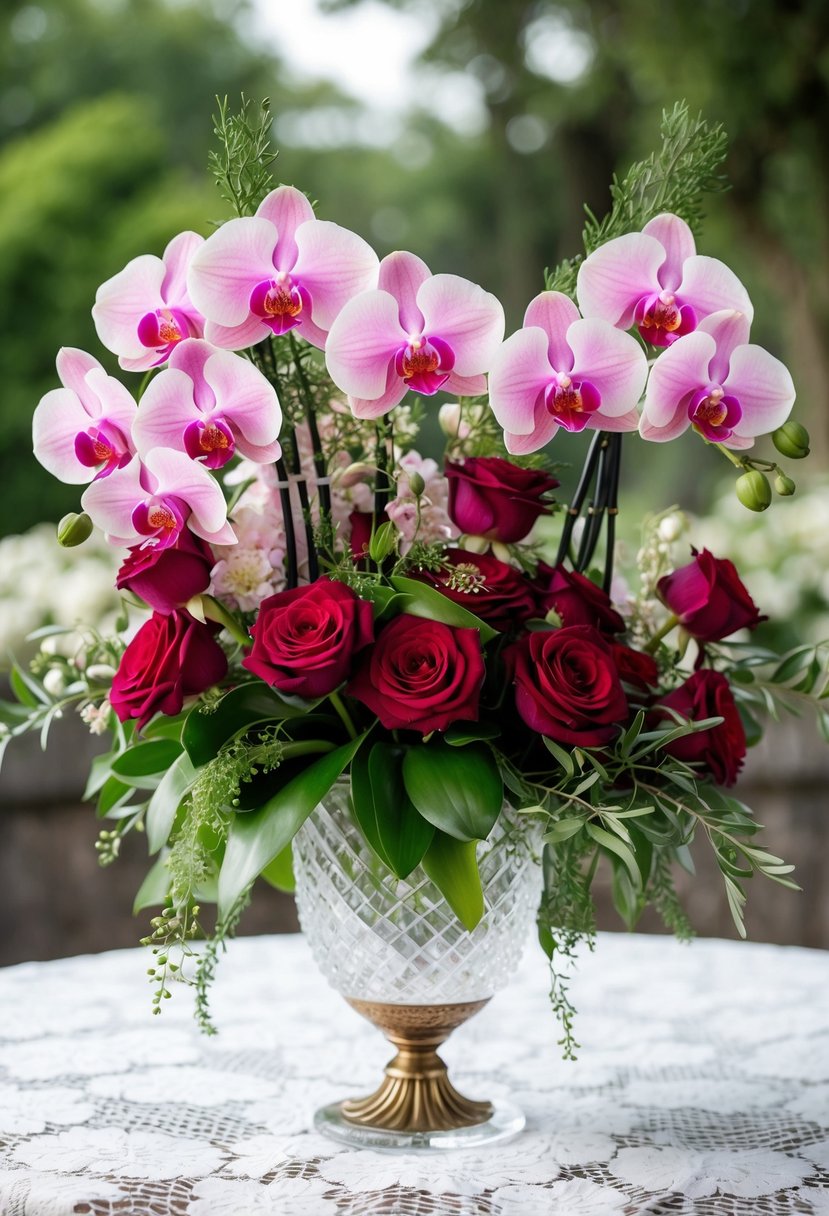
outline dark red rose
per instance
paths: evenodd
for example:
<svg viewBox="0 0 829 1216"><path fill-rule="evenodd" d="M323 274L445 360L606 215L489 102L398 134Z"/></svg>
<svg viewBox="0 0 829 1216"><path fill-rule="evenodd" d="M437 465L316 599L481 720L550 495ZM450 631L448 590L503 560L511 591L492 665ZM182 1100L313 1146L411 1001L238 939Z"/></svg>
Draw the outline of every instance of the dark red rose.
<svg viewBox="0 0 829 1216"><path fill-rule="evenodd" d="M452 627L443 623L406 614L399 614L381 631L373 647L362 659L361 664L347 691L376 714L385 729L410 729L425 733L444 730L457 720L477 720L480 691L485 673L479 634L475 628Z"/></svg>
<svg viewBox="0 0 829 1216"><path fill-rule="evenodd" d="M199 694L220 681L227 673L227 658L213 635L217 628L199 622L182 613L174 611L168 614L156 612L139 630L124 652L110 692L110 701L120 721L137 718L139 731L157 711L172 716L181 711L185 697Z"/></svg>
<svg viewBox="0 0 829 1216"><path fill-rule="evenodd" d="M449 484L449 515L461 532L485 537L505 544L520 541L528 534L540 515L549 513L549 507L542 497L559 484L557 480L542 470L522 468L498 457L478 457L459 462L447 462L445 471Z"/></svg>
<svg viewBox="0 0 829 1216"><path fill-rule="evenodd" d="M352 672L355 653L370 643L374 634L372 605L358 597L352 589L337 581L324 577L313 583L277 593L261 603L257 620L251 630L254 640L251 652L243 661L243 666L279 691L307 698L323 697L334 691Z"/></svg>
<svg viewBox="0 0 829 1216"><path fill-rule="evenodd" d="M763 619L731 561L715 557L706 549L700 553L692 549L693 560L687 565L662 578L658 584L658 593L665 604L677 617L688 633L702 642L714 642L727 637L742 628L754 629Z"/></svg>
<svg viewBox="0 0 829 1216"><path fill-rule="evenodd" d="M659 682L659 674L658 667L652 656L617 642L611 642L611 649L618 673L622 681L635 688L645 692L657 687Z"/></svg>
<svg viewBox="0 0 829 1216"><path fill-rule="evenodd" d="M363 512L354 510L349 516L349 523L351 528L350 541L350 550L353 557L357 559L365 559L366 557L372 534L373 514L369 512Z"/></svg>
<svg viewBox="0 0 829 1216"><path fill-rule="evenodd" d="M677 689L660 700L655 708L662 706L671 708L689 720L696 721L718 716L724 719L720 725L676 739L664 748L668 753L683 761L701 763L719 785L731 786L736 780L746 753L746 740L744 728L727 680L722 674L706 668L696 672Z"/></svg>
<svg viewBox="0 0 829 1216"><path fill-rule="evenodd" d="M610 645L593 626L575 625L547 631L536 631L526 634L512 647L509 655L516 689L516 706L521 717L531 729L562 744L596 747L608 744L628 715L628 704L622 687Z"/></svg>
<svg viewBox="0 0 829 1216"><path fill-rule="evenodd" d="M614 608L608 594L584 575L567 569L562 564L552 567L543 562L539 564L537 577L538 599L542 614L554 609L564 626L584 624L592 626L607 634L623 633L625 627L624 620Z"/></svg>
<svg viewBox="0 0 829 1216"><path fill-rule="evenodd" d="M463 606L496 629L502 631L514 629L534 614L536 606L532 586L520 571L490 554L475 554L465 550L452 548L445 551L443 556L451 568L435 572L423 571L416 576L435 588L455 603Z"/></svg>
<svg viewBox="0 0 829 1216"><path fill-rule="evenodd" d="M174 545L167 547L140 545L131 548L120 568L116 580L116 588L130 590L157 612L167 614L184 605L194 596L207 590L215 560L213 553L207 542L194 536L188 529L183 529Z"/></svg>

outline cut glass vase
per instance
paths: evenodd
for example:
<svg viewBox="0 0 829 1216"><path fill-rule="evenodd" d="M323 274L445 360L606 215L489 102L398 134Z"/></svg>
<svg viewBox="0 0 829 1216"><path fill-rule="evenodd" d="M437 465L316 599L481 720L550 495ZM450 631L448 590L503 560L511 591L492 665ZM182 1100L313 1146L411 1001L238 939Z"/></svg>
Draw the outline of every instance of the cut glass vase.
<svg viewBox="0 0 829 1216"><path fill-rule="evenodd" d="M477 847L486 910L475 930L467 931L419 865L406 880L398 880L374 854L350 816L348 784L340 782L302 827L293 844L299 918L315 959L327 980L355 1009L383 1031L397 1050L378 1089L370 1096L337 1102L316 1112L315 1125L326 1134L347 1144L384 1149L441 1149L472 1146L516 1135L524 1126L524 1117L512 1103L470 1100L456 1091L436 1050L451 1032L484 1006L517 968L538 902L537 835L529 819L519 825L509 807L504 810L488 840Z"/></svg>

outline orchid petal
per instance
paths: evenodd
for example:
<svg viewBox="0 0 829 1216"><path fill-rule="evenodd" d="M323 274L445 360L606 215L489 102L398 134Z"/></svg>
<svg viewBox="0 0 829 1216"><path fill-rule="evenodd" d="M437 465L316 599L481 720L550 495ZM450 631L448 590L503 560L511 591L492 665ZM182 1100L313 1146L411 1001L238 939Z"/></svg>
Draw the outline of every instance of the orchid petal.
<svg viewBox="0 0 829 1216"><path fill-rule="evenodd" d="M191 260L188 275L188 292L193 303L208 320L229 327L241 325L248 317L251 293L256 284L273 276L273 254L277 241L277 231L271 221L256 217L242 217L227 221L196 250Z"/></svg>
<svg viewBox="0 0 829 1216"><path fill-rule="evenodd" d="M678 437L686 431L690 425L687 409L679 408L665 426L661 427L655 426L644 412L639 420L639 432L642 438L651 442L668 442Z"/></svg>
<svg viewBox="0 0 829 1216"><path fill-rule="evenodd" d="M330 330L326 345L326 361L329 373L335 384L343 391L356 398L375 400L387 392L389 364L399 347L406 341L406 335L399 325L397 301L386 291L374 290L365 292L349 301L341 311Z"/></svg>
<svg viewBox="0 0 829 1216"><path fill-rule="evenodd" d="M86 352L77 348L61 347L56 358L56 368L62 384L78 396L90 415L96 416L100 411L100 404L97 397L90 401L90 391L86 381L87 374L95 368L103 370L99 361Z"/></svg>
<svg viewBox="0 0 829 1216"><path fill-rule="evenodd" d="M709 374L713 382L722 384L728 374L731 356L734 350L739 346L745 345L748 341L750 330L750 319L743 313L733 310L721 310L704 318L697 327L699 331L708 333L713 337L716 344L716 352L709 367Z"/></svg>
<svg viewBox="0 0 829 1216"><path fill-rule="evenodd" d="M184 372L192 382L192 398L200 411L209 412L216 404L215 394L205 380L204 371L206 363L217 350L212 344L202 339L188 339L176 344L171 353L168 366ZM143 409L146 398L146 392L141 404Z"/></svg>
<svg viewBox="0 0 829 1216"><path fill-rule="evenodd" d="M569 297L560 292L544 291L535 297L529 304L525 313L523 324L525 328L534 326L542 329L548 337L548 356L551 367L557 372L569 373L573 365L573 356L567 340L567 331L574 322L581 318L576 306Z"/></svg>
<svg viewBox="0 0 829 1216"><path fill-rule="evenodd" d="M388 292L398 301L400 325L406 333L419 334L424 333L424 318L417 304L417 293L419 288L431 275L428 266L414 254L404 251L397 251L387 255L379 264L378 288Z"/></svg>
<svg viewBox="0 0 829 1216"><path fill-rule="evenodd" d="M294 267L297 257L296 230L302 224L315 218L313 208L304 193L291 186L280 186L265 197L257 209L256 215L271 222L277 230L278 238L272 264L278 270L288 272Z"/></svg>
<svg viewBox="0 0 829 1216"><path fill-rule="evenodd" d="M137 456L124 468L114 470L109 476L95 480L86 490L81 499L81 504L96 526L102 529L113 542L126 545L138 542L142 538L133 525L132 518L135 507L147 498L147 492L141 484L142 465Z"/></svg>
<svg viewBox="0 0 829 1216"><path fill-rule="evenodd" d="M487 371L504 335L505 322L503 307L496 297L474 283L455 275L438 274L425 281L418 290L417 302L424 318L424 333L429 336L439 337L451 346L455 355L454 369L460 376L471 376Z"/></svg>
<svg viewBox="0 0 829 1216"><path fill-rule="evenodd" d="M604 431L617 433L634 431L638 429L640 422L640 415L638 409L634 407L622 415L607 416L601 411L589 414L586 424L587 428L598 431Z"/></svg>
<svg viewBox="0 0 829 1216"><path fill-rule="evenodd" d="M707 385L710 380L709 365L716 352L715 342L711 335L698 330L682 337L659 356L651 370L646 391L643 414L643 426L661 429L673 426L678 413L684 415L683 430L691 423L687 413L687 397L694 391ZM642 429L641 433L648 438L652 437Z"/></svg>
<svg viewBox="0 0 829 1216"><path fill-rule="evenodd" d="M738 438L751 438L770 433L783 424L789 416L795 400L795 387L790 373L783 363L758 345L748 344L737 347L731 355L729 375L722 385L726 392L737 397L742 408L742 417L733 429Z"/></svg>
<svg viewBox="0 0 829 1216"><path fill-rule="evenodd" d="M298 323L293 331L298 337L303 339L318 349L325 350L328 335L327 331L314 323L307 311L303 310L298 319Z"/></svg>
<svg viewBox="0 0 829 1216"><path fill-rule="evenodd" d="M171 494L181 498L191 509L192 515L186 523L194 533L208 540L222 530L226 522L226 502L219 484L203 465L191 459L186 453L159 447L148 452L144 459L145 465L158 481L158 494Z"/></svg>
<svg viewBox="0 0 829 1216"><path fill-rule="evenodd" d="M121 431L128 442L137 410L135 401L131 394L121 382L107 374L101 366L89 370L86 379L88 392L100 403L98 411L99 416L114 423Z"/></svg>
<svg viewBox="0 0 829 1216"><path fill-rule="evenodd" d="M683 269L682 281L676 293L683 302L692 305L699 319L721 310L736 310L745 314L750 324L753 317L753 308L745 287L730 268L717 259L701 255L696 255L686 260Z"/></svg>
<svg viewBox="0 0 829 1216"><path fill-rule="evenodd" d="M314 323L324 330L329 330L337 315L351 298L374 287L377 281L378 259L373 249L358 235L332 222L313 220L302 225L296 230L297 259L292 273L310 293L312 300L311 312Z"/></svg>
<svg viewBox="0 0 829 1216"><path fill-rule="evenodd" d="M513 435L534 436L537 415L536 406L539 395L555 375L548 358L548 334L536 325L516 332L503 343L492 360L489 378L490 406L499 424ZM545 407L543 416L550 417Z"/></svg>
<svg viewBox="0 0 829 1216"><path fill-rule="evenodd" d="M162 259L152 255L141 255L131 261L117 274L102 284L97 291L92 316L99 339L106 348L124 358L149 361L144 366L150 367L157 358L156 354L144 347L138 336L138 322L143 315L164 306L162 291L165 269Z"/></svg>
<svg viewBox="0 0 829 1216"><path fill-rule="evenodd" d="M139 454L143 457L154 448L171 448L184 451L184 431L188 424L202 416L194 398L194 385L192 380L182 369L169 367L152 379L143 396L133 426L133 435Z"/></svg>
<svg viewBox="0 0 829 1216"><path fill-rule="evenodd" d="M538 409L532 431L528 434L517 434L506 430L504 435L505 445L509 453L515 455L527 455L539 450L543 447L552 439L559 427L558 421L543 406Z"/></svg>
<svg viewBox="0 0 829 1216"><path fill-rule="evenodd" d="M271 331L261 318L251 313L241 324L233 326L224 326L208 320L205 325L205 340L212 346L233 351L240 351L257 344L269 336Z"/></svg>
<svg viewBox="0 0 829 1216"><path fill-rule="evenodd" d="M95 469L82 464L75 455L74 442L77 434L87 429L94 421L75 393L65 388L50 390L41 399L34 412L33 421L33 448L35 457L46 470L61 481L68 484L82 484L90 482L95 476Z"/></svg>
<svg viewBox="0 0 829 1216"><path fill-rule="evenodd" d="M373 419L380 417L395 407L405 396L408 390L407 384L397 373L393 362L388 369L385 392L379 397L374 399L366 399L352 396L348 398L349 407L356 418Z"/></svg>
<svg viewBox="0 0 829 1216"><path fill-rule="evenodd" d="M443 387L443 391L454 394L460 397L469 397L482 395L487 392L487 378L485 374L474 376L458 376L453 369Z"/></svg>
<svg viewBox="0 0 829 1216"><path fill-rule="evenodd" d="M665 250L665 259L658 273L658 279L661 289L675 294L682 279L684 261L696 253L694 238L689 225L678 216L670 213L664 213L655 217L646 224L642 232L658 240Z"/></svg>
<svg viewBox="0 0 829 1216"><path fill-rule="evenodd" d="M665 259L665 248L655 237L642 233L629 233L609 241L590 254L581 265L577 279L577 296L580 309L584 317L598 317L626 330L632 325L635 305L642 297L659 290L658 272Z"/></svg>
<svg viewBox="0 0 829 1216"><path fill-rule="evenodd" d="M252 462L260 464L272 464L282 456L282 447L278 439L267 445L258 445L250 443L240 434L236 441L236 448L239 454Z"/></svg>
<svg viewBox="0 0 829 1216"><path fill-rule="evenodd" d="M646 357L638 342L628 334L597 318L575 320L567 332L567 340L573 352L572 379L590 381L601 395L600 416L604 418L623 415L638 403L644 389L648 370Z"/></svg>
<svg viewBox="0 0 829 1216"><path fill-rule="evenodd" d="M190 302L187 290L187 275L190 262L195 252L204 242L204 237L192 231L184 231L172 239L166 247L162 258L165 268L165 274L161 289L161 294L166 305L174 307L189 306Z"/></svg>
<svg viewBox="0 0 829 1216"><path fill-rule="evenodd" d="M278 437L282 421L282 414L276 391L258 369L247 360L225 351L213 351L204 368L204 377L215 395L215 410L234 424L249 445L260 447L273 444Z"/></svg>

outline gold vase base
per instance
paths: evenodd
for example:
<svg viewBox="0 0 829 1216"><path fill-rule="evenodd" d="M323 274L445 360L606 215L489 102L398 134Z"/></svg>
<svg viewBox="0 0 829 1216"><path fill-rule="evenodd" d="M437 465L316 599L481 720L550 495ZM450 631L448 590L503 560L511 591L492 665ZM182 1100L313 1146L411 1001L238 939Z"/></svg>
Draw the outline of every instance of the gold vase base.
<svg viewBox="0 0 829 1216"><path fill-rule="evenodd" d="M315 1116L315 1127L333 1138L354 1146L393 1150L406 1149L441 1149L472 1146L510 1138L522 1130L525 1122L523 1114L509 1103L472 1100L459 1093L448 1078L446 1065L436 1051L450 1033L485 1005L485 1000L447 1005L398 1005L347 998L352 1007L382 1030L398 1051L385 1070L385 1077L378 1089L367 1097L350 1099L322 1108Z"/></svg>

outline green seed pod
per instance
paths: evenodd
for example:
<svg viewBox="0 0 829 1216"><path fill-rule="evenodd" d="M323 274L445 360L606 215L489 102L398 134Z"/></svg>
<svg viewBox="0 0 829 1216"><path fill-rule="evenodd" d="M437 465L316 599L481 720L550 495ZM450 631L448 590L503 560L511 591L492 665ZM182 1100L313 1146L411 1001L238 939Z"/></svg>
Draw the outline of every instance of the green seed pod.
<svg viewBox="0 0 829 1216"><path fill-rule="evenodd" d="M771 487L767 477L761 471L752 469L744 473L737 479L735 487L738 499L747 509L757 512L766 510L771 502Z"/></svg>
<svg viewBox="0 0 829 1216"><path fill-rule="evenodd" d="M425 491L426 485L425 480L419 472L413 471L409 476L409 487L412 494L415 498L420 498Z"/></svg>
<svg viewBox="0 0 829 1216"><path fill-rule="evenodd" d="M64 547L73 547L81 544L88 539L93 530L93 522L85 512L80 514L72 512L64 516L58 525L57 532L58 542Z"/></svg>
<svg viewBox="0 0 829 1216"><path fill-rule="evenodd" d="M791 418L773 433L772 438L774 445L780 453L792 459L801 459L809 455L810 449L810 437L807 429Z"/></svg>
<svg viewBox="0 0 829 1216"><path fill-rule="evenodd" d="M794 494L797 486L793 480L781 472L775 478L774 483L774 487L777 493L782 496L790 496Z"/></svg>

